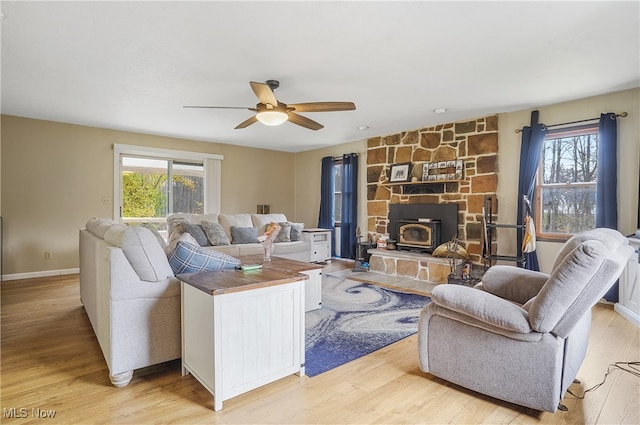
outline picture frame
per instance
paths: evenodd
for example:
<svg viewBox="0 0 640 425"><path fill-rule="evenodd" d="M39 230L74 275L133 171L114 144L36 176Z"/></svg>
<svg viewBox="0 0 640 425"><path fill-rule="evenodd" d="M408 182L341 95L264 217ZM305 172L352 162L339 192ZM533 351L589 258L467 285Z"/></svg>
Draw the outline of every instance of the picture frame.
<svg viewBox="0 0 640 425"><path fill-rule="evenodd" d="M430 164L426 163L423 165L422 176L422 181L428 181L429 177L429 165Z"/></svg>
<svg viewBox="0 0 640 425"><path fill-rule="evenodd" d="M389 181L393 183L396 182L405 182L409 181L410 177L410 167L411 163L399 163L397 164L392 164L390 170Z"/></svg>

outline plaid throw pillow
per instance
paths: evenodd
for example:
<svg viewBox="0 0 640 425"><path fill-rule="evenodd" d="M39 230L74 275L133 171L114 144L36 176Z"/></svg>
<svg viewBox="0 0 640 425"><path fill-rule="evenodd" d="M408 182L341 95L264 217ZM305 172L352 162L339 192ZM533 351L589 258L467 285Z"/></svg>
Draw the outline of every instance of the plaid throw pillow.
<svg viewBox="0 0 640 425"><path fill-rule="evenodd" d="M169 256L169 263L175 275L182 273L186 273L206 271L211 271L227 269L233 269L241 264L239 259L217 251L199 247L179 241L174 249Z"/></svg>

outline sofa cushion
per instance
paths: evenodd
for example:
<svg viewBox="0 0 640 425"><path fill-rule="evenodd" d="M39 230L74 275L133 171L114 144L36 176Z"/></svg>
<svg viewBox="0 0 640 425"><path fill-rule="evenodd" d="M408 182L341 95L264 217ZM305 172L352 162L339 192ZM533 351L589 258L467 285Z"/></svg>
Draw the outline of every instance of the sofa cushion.
<svg viewBox="0 0 640 425"><path fill-rule="evenodd" d="M231 226L231 242L234 244L241 244L258 243L258 227L249 227Z"/></svg>
<svg viewBox="0 0 640 425"><path fill-rule="evenodd" d="M170 255L168 261L175 274L208 271L213 271L227 269L233 269L240 265L240 260L220 252L179 241Z"/></svg>
<svg viewBox="0 0 640 425"><path fill-rule="evenodd" d="M284 254L291 254L304 252L308 253L310 250L310 243L306 241L297 241L295 242L290 242L278 243L273 245L273 254L277 255Z"/></svg>
<svg viewBox="0 0 640 425"><path fill-rule="evenodd" d="M167 256L154 235L149 229L139 226L131 227L115 224L108 229L105 234L104 240L113 245L121 248L125 256L141 280L155 282L162 281L173 276L172 270L167 260Z"/></svg>
<svg viewBox="0 0 640 425"><path fill-rule="evenodd" d="M220 214L218 217L218 223L222 225L228 238L233 242L233 239L231 233L231 226L244 227L253 227L254 225L251 219L251 214Z"/></svg>
<svg viewBox="0 0 640 425"><path fill-rule="evenodd" d="M297 223L289 222L290 226L291 224L290 237L291 241L299 241L303 239L302 234L302 232L304 228L304 223Z"/></svg>
<svg viewBox="0 0 640 425"><path fill-rule="evenodd" d="M213 223L219 223L218 218L218 214L214 213L208 213L204 214L192 214L190 219L189 222L193 224L197 224L203 222L201 221L205 221Z"/></svg>
<svg viewBox="0 0 640 425"><path fill-rule="evenodd" d="M276 213L271 214L251 214L252 225L258 228L259 236L264 234L268 225L272 222L280 223L281 222L285 222L288 220L284 214Z"/></svg>
<svg viewBox="0 0 640 425"><path fill-rule="evenodd" d="M192 235L197 242L201 246L207 246L211 245L205 232L201 224L193 224L184 222L179 224L184 231Z"/></svg>
<svg viewBox="0 0 640 425"><path fill-rule="evenodd" d="M212 250L218 251L231 256L237 256L241 255L239 249L239 247L249 246L247 245L236 245L231 244L227 245L220 245L207 247L207 249Z"/></svg>
<svg viewBox="0 0 640 425"><path fill-rule="evenodd" d="M203 229L209 241L212 246L225 245L229 245L230 242L222 226L218 223L211 222L202 220L201 223Z"/></svg>
<svg viewBox="0 0 640 425"><path fill-rule="evenodd" d="M159 232L157 226L151 223L144 223L140 225L150 230L154 235L158 241L160 245L164 248L167 244L165 240Z"/></svg>

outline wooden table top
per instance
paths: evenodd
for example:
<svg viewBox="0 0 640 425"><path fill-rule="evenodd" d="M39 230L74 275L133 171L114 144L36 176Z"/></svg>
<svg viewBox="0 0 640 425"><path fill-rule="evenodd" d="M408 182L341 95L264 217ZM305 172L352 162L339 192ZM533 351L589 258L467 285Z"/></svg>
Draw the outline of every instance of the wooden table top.
<svg viewBox="0 0 640 425"><path fill-rule="evenodd" d="M271 256L271 261L267 262L263 262L263 256L261 255L247 255L235 257L241 260L242 264L262 264L263 269L287 271L297 273L324 268L319 264L300 261Z"/></svg>
<svg viewBox="0 0 640 425"><path fill-rule="evenodd" d="M272 257L272 262L262 262L262 255L237 256L243 264L262 264L262 268L248 271L236 270L226 270L178 274L178 279L206 293L214 296L229 293L288 283L305 280L310 277L300 272L318 269L321 265L276 257Z"/></svg>

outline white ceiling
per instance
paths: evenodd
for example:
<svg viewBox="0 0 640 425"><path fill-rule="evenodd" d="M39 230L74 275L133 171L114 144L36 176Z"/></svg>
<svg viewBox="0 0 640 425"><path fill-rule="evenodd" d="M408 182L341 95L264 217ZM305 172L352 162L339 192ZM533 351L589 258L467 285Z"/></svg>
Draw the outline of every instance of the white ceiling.
<svg viewBox="0 0 640 425"><path fill-rule="evenodd" d="M205 141L297 152L489 114L526 109L640 86L640 2L432 2L267 2L178 2L147 1L141 2L2 2L1 113L12 115ZM248 81L263 81L276 78L281 84L274 94L282 102L353 101L358 110L302 114L326 126L315 132L289 123L270 128L259 123L238 131L233 128L252 114L249 110L183 109L183 105L255 106L257 102ZM439 115L432 110L443 106L449 111Z"/></svg>

